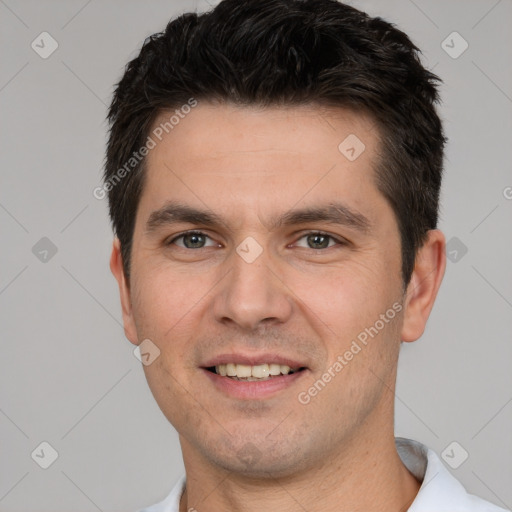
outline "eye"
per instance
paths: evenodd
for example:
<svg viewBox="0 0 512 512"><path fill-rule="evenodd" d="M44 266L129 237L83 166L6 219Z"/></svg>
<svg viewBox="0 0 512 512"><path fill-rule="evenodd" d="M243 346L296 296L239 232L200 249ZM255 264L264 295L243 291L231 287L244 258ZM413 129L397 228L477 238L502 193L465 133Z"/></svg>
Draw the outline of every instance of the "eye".
<svg viewBox="0 0 512 512"><path fill-rule="evenodd" d="M167 246L173 244L186 249L200 249L207 246L205 241L210 240L209 246L219 246L205 234L199 231L189 231L177 236L167 242ZM182 243L178 243L179 240Z"/></svg>
<svg viewBox="0 0 512 512"><path fill-rule="evenodd" d="M302 245L298 245L309 249L325 249L337 244L340 245L346 245L345 242L330 235L326 233L320 232L311 232L302 236L299 240L306 239L306 246Z"/></svg>

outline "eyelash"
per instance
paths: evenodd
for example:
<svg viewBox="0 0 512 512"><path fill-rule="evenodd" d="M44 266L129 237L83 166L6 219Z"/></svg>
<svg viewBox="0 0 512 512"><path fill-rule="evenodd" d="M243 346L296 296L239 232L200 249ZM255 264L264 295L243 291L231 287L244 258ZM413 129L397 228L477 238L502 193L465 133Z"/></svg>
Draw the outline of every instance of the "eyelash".
<svg viewBox="0 0 512 512"><path fill-rule="evenodd" d="M298 240L302 240L301 239L311 235L318 235L330 238L332 240L341 246L348 245L348 242L342 239L337 238L330 234L322 231L310 231L303 234ZM171 245L176 241L188 235L195 234L203 236L207 238L211 238L203 232L198 230L192 230L181 233L170 240L166 242L166 245ZM334 247L332 246L321 249L306 248L315 251L321 251ZM195 249L191 249L184 247L180 247L181 249L192 250L197 250L206 248L207 247L202 247Z"/></svg>

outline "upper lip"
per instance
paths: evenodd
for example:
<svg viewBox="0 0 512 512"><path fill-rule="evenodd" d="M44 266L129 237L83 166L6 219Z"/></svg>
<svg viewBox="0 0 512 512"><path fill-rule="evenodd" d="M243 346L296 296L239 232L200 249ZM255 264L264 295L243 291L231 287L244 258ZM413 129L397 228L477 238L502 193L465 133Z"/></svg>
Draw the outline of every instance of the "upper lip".
<svg viewBox="0 0 512 512"><path fill-rule="evenodd" d="M248 355L240 353L230 353L226 354L220 354L206 361L206 362L202 367L207 368L229 363L255 366L263 364L275 364L286 365L292 368L298 369L299 368L305 368L305 365L298 361L285 356L273 353L268 353Z"/></svg>

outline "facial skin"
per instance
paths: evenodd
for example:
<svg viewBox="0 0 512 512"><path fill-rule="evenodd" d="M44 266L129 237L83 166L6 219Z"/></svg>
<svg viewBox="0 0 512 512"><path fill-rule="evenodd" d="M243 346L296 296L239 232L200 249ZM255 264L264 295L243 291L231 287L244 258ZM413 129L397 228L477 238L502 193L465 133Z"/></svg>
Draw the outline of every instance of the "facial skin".
<svg viewBox="0 0 512 512"><path fill-rule="evenodd" d="M260 511L261 506L284 510L398 510L413 501L420 485L399 460L394 443L393 408L397 361L401 341L414 341L422 334L445 270L444 235L433 229L417 257L415 270L405 295L402 288L400 235L393 211L375 185L374 172L378 158L379 133L370 118L346 110L305 107L262 109L200 103L148 154L146 179L139 205L133 240L130 284L124 277L118 240L114 244L110 266L119 283L126 337L135 345L148 338L160 348L160 356L143 370L159 407L179 433L187 476L187 488L180 509ZM276 354L296 361L305 368L287 387L264 396L236 397L217 388L203 366L220 354L246 355ZM397 302L403 310L387 323L306 405L298 400L350 347L357 335L374 324ZM279 217L290 210L325 207L337 202L368 220L365 227L313 219L293 225L271 225ZM147 224L153 213L172 201L219 216L223 222L211 225L193 222ZM365 143L364 153L350 162L337 147L351 133ZM236 249L240 246L254 256L255 246L241 244L249 237L255 240L263 252L252 262L246 261ZM185 237L170 242L188 229L202 232L204 238ZM314 237L317 232L327 233L331 238Z"/></svg>

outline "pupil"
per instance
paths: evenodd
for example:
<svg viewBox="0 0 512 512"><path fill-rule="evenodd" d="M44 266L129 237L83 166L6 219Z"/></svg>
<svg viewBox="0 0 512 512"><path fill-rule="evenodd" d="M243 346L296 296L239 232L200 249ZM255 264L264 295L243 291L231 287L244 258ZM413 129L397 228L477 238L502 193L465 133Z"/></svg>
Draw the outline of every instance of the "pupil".
<svg viewBox="0 0 512 512"><path fill-rule="evenodd" d="M317 249L319 245L323 248L326 248L328 245L328 237L324 235L310 235L309 240L312 241L312 244L316 244Z"/></svg>
<svg viewBox="0 0 512 512"><path fill-rule="evenodd" d="M203 236L198 234L189 234L184 237L184 241L186 246L189 248L195 248L200 247L203 242ZM191 241L188 244L187 241Z"/></svg>

